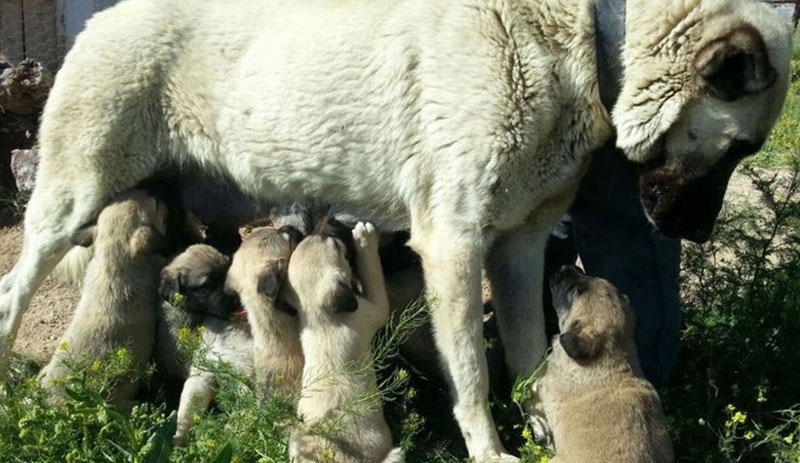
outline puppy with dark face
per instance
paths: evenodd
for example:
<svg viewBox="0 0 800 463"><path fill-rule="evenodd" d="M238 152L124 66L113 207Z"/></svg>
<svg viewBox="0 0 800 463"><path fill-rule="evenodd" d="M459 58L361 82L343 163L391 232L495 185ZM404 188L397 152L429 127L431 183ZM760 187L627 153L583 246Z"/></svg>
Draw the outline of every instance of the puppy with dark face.
<svg viewBox="0 0 800 463"><path fill-rule="evenodd" d="M158 316L158 333L155 351L156 364L161 374L184 381L178 411L177 427L174 441L176 445L184 445L193 424L193 412L207 408L214 396L217 384L214 372L192 366L191 360L181 347L179 339L180 328L203 328L200 335L204 348L203 353L207 361L224 361L248 376L253 373L253 341L246 318L238 315L239 303L236 297L225 293L224 284L230 260L216 249L207 245L193 245L172 260L161 272L160 293L162 300Z"/></svg>
<svg viewBox="0 0 800 463"><path fill-rule="evenodd" d="M237 295L248 316L253 338L253 360L256 379L266 393L277 391L288 394L298 390L303 366L303 356L300 344L297 312L279 298L290 256L301 237L300 232L290 226L279 227L262 226L258 227L243 227L240 231L242 243L234 255L226 278L225 289L229 294Z"/></svg>
<svg viewBox="0 0 800 463"><path fill-rule="evenodd" d="M534 418L544 418L549 426L556 452L555 463L603 461L622 463L657 463L673 461L672 446L664 424L664 418L658 394L641 373L634 338L635 319L627 298L606 280L586 276L574 267L564 267L552 277L550 285L561 332L555 339L543 374L534 386Z"/></svg>
<svg viewBox="0 0 800 463"><path fill-rule="evenodd" d="M290 440L290 459L298 463L327 459L341 463L402 462L405 457L399 448L392 449L392 437L383 415L381 403L363 403L365 397L375 397L378 393L375 375L369 360L371 340L389 316L389 303L378 252L379 235L371 224L358 223L352 233L352 239L327 235L311 235L299 244L289 263L286 291L287 300L299 311L301 340L305 362L302 377L302 392L298 404L298 414L305 422L292 432ZM354 243L356 264L364 292L363 296L358 294L357 285L346 242Z"/></svg>
<svg viewBox="0 0 800 463"><path fill-rule="evenodd" d="M40 373L39 378L43 386L57 393L57 384L71 372L64 362L67 357L82 362L103 361L120 348L128 349L133 360L133 368L140 369L150 360L154 343L156 327L155 307L157 303L158 275L164 263L166 206L141 190L130 190L101 211L96 224L80 229L74 237L75 244L83 246L94 245L94 254L87 266L81 297L72 320L62 339L61 346ZM122 380L111 393L109 399L112 403L121 404L132 398L138 388L138 379Z"/></svg>

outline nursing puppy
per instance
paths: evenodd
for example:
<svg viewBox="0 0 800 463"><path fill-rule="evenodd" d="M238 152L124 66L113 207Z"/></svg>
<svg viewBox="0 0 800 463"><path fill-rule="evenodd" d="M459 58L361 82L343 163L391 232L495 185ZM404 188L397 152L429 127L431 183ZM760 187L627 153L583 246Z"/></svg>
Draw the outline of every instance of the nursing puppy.
<svg viewBox="0 0 800 463"><path fill-rule="evenodd" d="M303 364L303 355L299 337L298 317L295 310L279 298L291 254L301 237L299 232L291 226L284 226L278 229L270 226L255 227L243 227L240 231L242 243L234 255L226 278L225 287L228 293L237 295L250 323L253 340L253 361L256 381L266 394L277 392L290 394L299 390Z"/></svg>
<svg viewBox="0 0 800 463"><path fill-rule="evenodd" d="M372 338L389 317L389 303L378 253L379 235L371 224L358 223L353 231L356 262L364 293L363 297L356 295L352 266L347 257L347 247L341 239L322 235L311 235L301 242L290 259L286 290L287 300L297 308L300 316L301 341L305 358L302 380L302 391L298 404L298 414L303 420L303 425L293 431L290 440L290 456L293 462L334 461L340 463L403 462L405 457L399 448L392 449L392 436L386 423L380 403L359 404L358 400L377 393L376 377L369 359Z"/></svg>
<svg viewBox="0 0 800 463"><path fill-rule="evenodd" d="M192 329L199 327L210 315L220 319L228 319L234 311L239 308L238 299L225 293L225 280L230 263L230 259L215 248L204 244L197 244L189 247L170 261L160 272L159 292L161 300L158 312L158 329L154 357L160 374L186 379L190 363L178 343L180 329L184 327Z"/></svg>
<svg viewBox="0 0 800 463"><path fill-rule="evenodd" d="M245 317L238 313L239 308L238 299L225 293L224 284L230 260L213 247L206 245L193 245L177 256L161 271L160 293L162 300L158 316L158 329L154 356L159 374L166 377L166 381L179 381L183 384L180 397L174 443L178 445L185 445L190 430L194 423L193 417L194 411L207 409L214 397L217 386L215 374L193 359L184 351L179 340L181 328L201 328L201 349L205 362L225 362L245 375L253 374L253 344L249 325Z"/></svg>
<svg viewBox="0 0 800 463"><path fill-rule="evenodd" d="M25 245L18 264L0 283L0 355L8 352L22 315L43 278L66 251L73 232L93 219L114 195L168 168L197 169L231 182L261 203L321 198L386 230L409 229L411 247L421 256L427 288L437 303L430 314L446 378L453 389L454 411L470 455L478 461L515 461L503 449L488 407L488 375L481 329L480 273L485 263L491 287L509 373L528 377L546 349L541 297L544 246L552 225L570 204L593 151L613 135L628 159L640 165L640 198L652 222L669 235L704 241L709 235L731 172L741 158L757 150L779 114L788 86L791 30L770 7L747 0L626 0L625 41L618 46L620 91L610 115L598 93L597 16L593 0L334 0L309 3L272 0L125 0L91 18L63 62L44 110L39 136L41 161L25 220Z"/></svg>
<svg viewBox="0 0 800 463"><path fill-rule="evenodd" d="M140 369L150 360L155 337L158 276L165 260L163 256L166 210L164 205L141 190L134 190L121 196L100 212L96 225L81 229L75 236L75 243L86 247L93 243L94 255L88 264L81 296L73 318L62 339L62 344L66 349L59 348L39 375L41 385L58 393L57 383L71 372L63 362L68 357L81 362L104 361L121 347L130 350L134 369ZM110 401L118 405L132 398L137 390L139 383L133 376L122 380L109 396Z"/></svg>
<svg viewBox="0 0 800 463"><path fill-rule="evenodd" d="M586 276L573 267L564 267L551 278L553 303L558 315L561 334L554 339L552 352L547 359L544 375L534 385L538 412L543 414L551 430L556 454L553 463L613 462L618 463L668 463L673 461L672 447L666 428L658 394L641 372L634 339L634 314L625 296L606 280Z"/></svg>

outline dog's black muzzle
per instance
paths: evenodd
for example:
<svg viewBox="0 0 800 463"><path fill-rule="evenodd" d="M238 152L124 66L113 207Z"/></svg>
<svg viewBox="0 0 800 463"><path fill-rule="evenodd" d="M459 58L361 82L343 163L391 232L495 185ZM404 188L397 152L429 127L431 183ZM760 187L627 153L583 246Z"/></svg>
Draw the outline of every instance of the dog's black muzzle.
<svg viewBox="0 0 800 463"><path fill-rule="evenodd" d="M724 156L709 170L698 176L693 176L683 168L666 162L664 155L658 161L639 167L639 191L641 203L655 224L664 235L671 238L684 238L700 244L708 240L722 206L725 193L732 173L743 158L759 150L764 141L755 142L734 142Z"/></svg>

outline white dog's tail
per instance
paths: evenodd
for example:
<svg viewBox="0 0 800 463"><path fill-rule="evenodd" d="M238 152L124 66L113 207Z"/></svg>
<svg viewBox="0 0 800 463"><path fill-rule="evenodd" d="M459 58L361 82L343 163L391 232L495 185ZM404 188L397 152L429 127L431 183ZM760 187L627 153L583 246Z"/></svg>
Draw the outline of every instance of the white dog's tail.
<svg viewBox="0 0 800 463"><path fill-rule="evenodd" d="M58 280L79 287L82 285L87 265L93 255L93 247L74 246L69 251L56 266L53 273Z"/></svg>
<svg viewBox="0 0 800 463"><path fill-rule="evenodd" d="M389 452L389 453L383 461L383 463L405 463L405 457L404 453L401 448L398 447Z"/></svg>

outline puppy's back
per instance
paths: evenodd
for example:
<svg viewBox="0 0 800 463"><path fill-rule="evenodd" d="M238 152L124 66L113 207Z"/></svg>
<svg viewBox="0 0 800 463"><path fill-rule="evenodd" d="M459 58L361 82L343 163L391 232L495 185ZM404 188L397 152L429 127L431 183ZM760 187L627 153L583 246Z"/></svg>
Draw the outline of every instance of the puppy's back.
<svg viewBox="0 0 800 463"><path fill-rule="evenodd" d="M557 455L553 460L554 463L612 462L619 463L669 463L674 461L672 445L664 423L664 418L657 391L645 380L631 375L615 383L572 393L570 398L565 398L560 412L550 415Z"/></svg>

